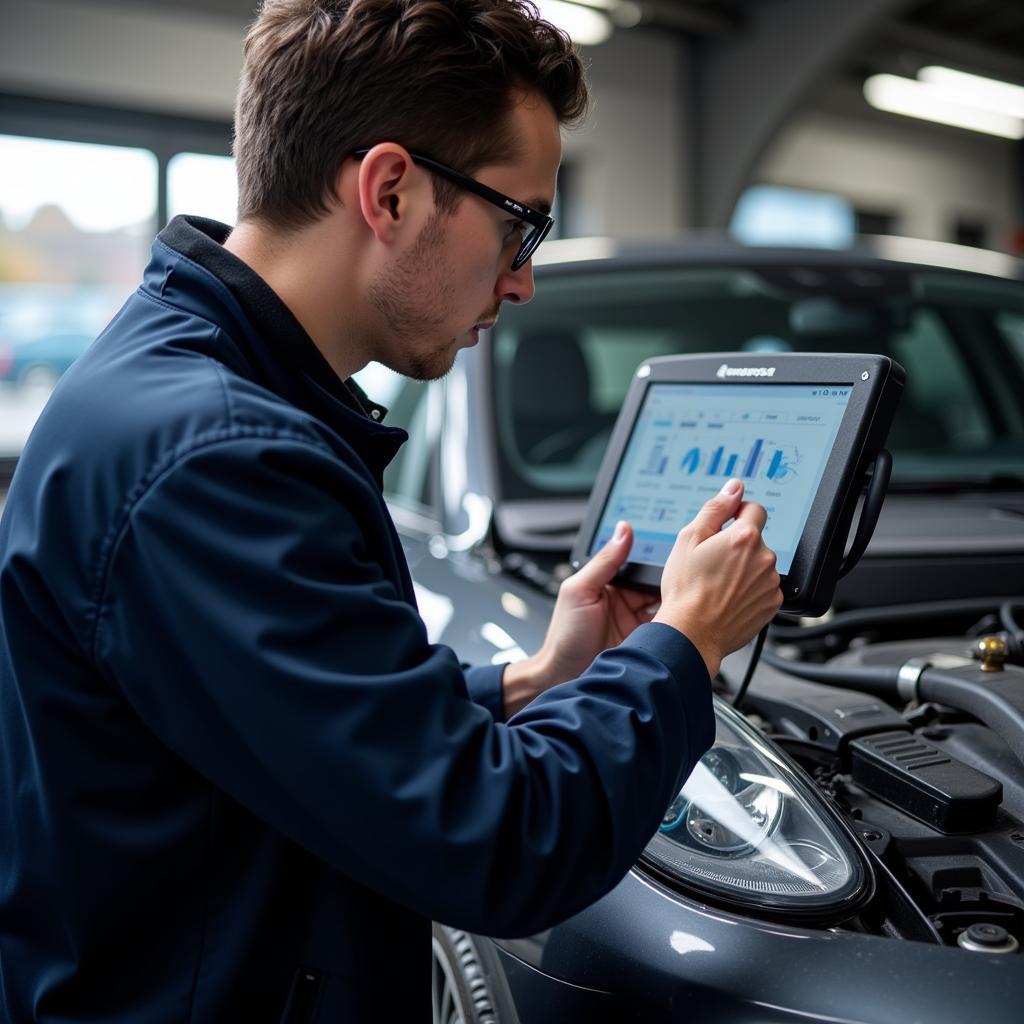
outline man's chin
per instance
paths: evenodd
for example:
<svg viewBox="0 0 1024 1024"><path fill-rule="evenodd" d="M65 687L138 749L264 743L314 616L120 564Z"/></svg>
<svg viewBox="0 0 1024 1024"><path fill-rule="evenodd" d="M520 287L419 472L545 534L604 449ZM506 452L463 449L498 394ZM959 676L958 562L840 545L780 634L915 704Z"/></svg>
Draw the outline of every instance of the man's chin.
<svg viewBox="0 0 1024 1024"><path fill-rule="evenodd" d="M426 382L438 380L446 376L452 369L459 350L464 346L459 343L461 339L454 339L443 349L439 350L429 357L414 360L405 369L397 371L413 379Z"/></svg>

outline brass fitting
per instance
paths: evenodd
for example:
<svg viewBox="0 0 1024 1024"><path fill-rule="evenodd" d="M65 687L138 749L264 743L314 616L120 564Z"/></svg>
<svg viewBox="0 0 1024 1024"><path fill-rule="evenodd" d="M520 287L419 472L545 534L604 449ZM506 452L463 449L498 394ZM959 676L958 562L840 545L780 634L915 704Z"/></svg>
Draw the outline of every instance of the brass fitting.
<svg viewBox="0 0 1024 1024"><path fill-rule="evenodd" d="M981 670L985 672L1002 672L1008 656L1008 646L1005 637L989 635L979 639L973 650L973 656L981 662Z"/></svg>

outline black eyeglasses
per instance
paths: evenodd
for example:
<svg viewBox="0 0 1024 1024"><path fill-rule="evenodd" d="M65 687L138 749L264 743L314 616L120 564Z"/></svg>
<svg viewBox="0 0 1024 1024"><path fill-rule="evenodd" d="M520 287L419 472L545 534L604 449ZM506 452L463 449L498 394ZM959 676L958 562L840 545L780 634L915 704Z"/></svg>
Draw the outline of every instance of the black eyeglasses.
<svg viewBox="0 0 1024 1024"><path fill-rule="evenodd" d="M529 227L512 262L511 270L517 271L529 260L554 224L553 218L511 198L447 166L422 155L410 152L410 156L413 161L464 189L477 195L505 212L514 214ZM353 151L352 156L362 159L369 151L368 147Z"/></svg>

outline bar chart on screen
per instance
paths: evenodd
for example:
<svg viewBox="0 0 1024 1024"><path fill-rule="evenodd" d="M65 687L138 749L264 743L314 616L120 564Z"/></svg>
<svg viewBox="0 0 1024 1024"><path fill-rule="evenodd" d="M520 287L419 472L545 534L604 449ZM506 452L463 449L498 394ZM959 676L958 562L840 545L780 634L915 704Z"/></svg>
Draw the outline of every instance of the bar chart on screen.
<svg viewBox="0 0 1024 1024"><path fill-rule="evenodd" d="M626 519L633 524L637 544L633 559L658 564L665 560L678 532L729 477L742 479L746 499L763 504L769 515L764 537L781 559L792 555L848 400L848 388L819 389L800 386L703 386L653 385L650 390L620 467L594 543L605 543L618 519Z"/></svg>
<svg viewBox="0 0 1024 1024"><path fill-rule="evenodd" d="M750 480L761 479L781 484L793 480L801 459L798 446L782 446L768 438L757 438L746 451L729 451L725 445L710 448L690 447L680 459L676 468L679 473L692 477L701 474L711 477L729 478L734 476ZM644 474L652 476L664 476L670 459L665 453L665 443L660 443L652 449Z"/></svg>

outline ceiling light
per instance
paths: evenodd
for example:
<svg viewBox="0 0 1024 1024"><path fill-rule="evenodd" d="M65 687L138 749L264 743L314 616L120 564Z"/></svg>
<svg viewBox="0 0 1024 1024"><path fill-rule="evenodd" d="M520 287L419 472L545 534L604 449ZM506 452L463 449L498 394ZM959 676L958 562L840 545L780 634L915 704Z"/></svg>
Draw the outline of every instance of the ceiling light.
<svg viewBox="0 0 1024 1024"><path fill-rule="evenodd" d="M1024 119L1024 87L1001 81L940 66L926 66L919 71L918 78L922 81L941 89L953 98L957 98L959 102L975 107Z"/></svg>
<svg viewBox="0 0 1024 1024"><path fill-rule="evenodd" d="M951 100L948 90L923 81L886 74L870 76L864 83L864 95L868 102L878 109L1010 139L1024 139L1024 118L970 105L966 100Z"/></svg>
<svg viewBox="0 0 1024 1024"><path fill-rule="evenodd" d="M643 11L635 0L570 0L570 2L580 5L598 9L607 12L615 27L626 28L633 28L640 24L644 16Z"/></svg>
<svg viewBox="0 0 1024 1024"><path fill-rule="evenodd" d="M593 6L562 0L535 0L542 17L567 32L576 43L583 46L599 44L607 40L612 33L612 25L607 15Z"/></svg>

